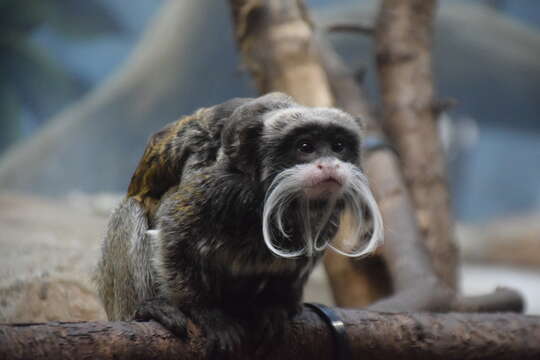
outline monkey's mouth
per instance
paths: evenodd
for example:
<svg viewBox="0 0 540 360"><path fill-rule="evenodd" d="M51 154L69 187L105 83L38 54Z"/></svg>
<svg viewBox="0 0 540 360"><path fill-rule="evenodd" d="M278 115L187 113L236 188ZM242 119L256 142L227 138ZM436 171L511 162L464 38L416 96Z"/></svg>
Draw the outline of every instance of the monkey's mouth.
<svg viewBox="0 0 540 360"><path fill-rule="evenodd" d="M305 192L308 198L316 198L327 197L337 193L340 193L343 189L343 183L338 178L331 176L326 177L322 178L315 181L307 187L306 186Z"/></svg>

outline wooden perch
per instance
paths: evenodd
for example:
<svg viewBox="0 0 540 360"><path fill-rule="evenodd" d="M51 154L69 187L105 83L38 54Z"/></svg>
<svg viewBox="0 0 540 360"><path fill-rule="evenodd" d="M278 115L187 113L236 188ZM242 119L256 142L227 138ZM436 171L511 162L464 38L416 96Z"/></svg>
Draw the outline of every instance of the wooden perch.
<svg viewBox="0 0 540 360"><path fill-rule="evenodd" d="M431 54L434 15L436 6L436 0L383 0L376 27L376 54L384 117L384 126L398 150L406 183L411 192L421 233L431 257L436 272L448 287L455 289L457 282L457 251L453 234L453 223L447 186L444 156L436 128Z"/></svg>
<svg viewBox="0 0 540 360"><path fill-rule="evenodd" d="M352 347L352 359L491 359L540 359L540 317L505 314L450 314L404 313L388 314L365 311L336 309L344 321ZM23 359L65 359L82 358L105 359L172 359L177 360L204 359L204 338L192 335L186 343L176 338L155 322L81 322L68 323L0 325L0 359L10 360ZM284 340L256 358L277 359L332 359L335 355L335 345L329 328L316 314L306 309L301 315L294 319L286 330ZM253 359L255 350L248 345L234 355L234 359ZM192 325L190 330L197 331Z"/></svg>

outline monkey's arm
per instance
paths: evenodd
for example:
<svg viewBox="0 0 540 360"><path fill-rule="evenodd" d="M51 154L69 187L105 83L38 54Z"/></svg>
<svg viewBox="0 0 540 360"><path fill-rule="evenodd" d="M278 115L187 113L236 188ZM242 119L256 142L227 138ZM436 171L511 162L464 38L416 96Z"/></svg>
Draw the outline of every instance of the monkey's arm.
<svg viewBox="0 0 540 360"><path fill-rule="evenodd" d="M146 233L148 229L148 222L144 210L138 201L126 197L114 211L109 221L107 232L102 247L102 256L97 266L94 278L96 282L98 293L103 302L109 320L130 320L141 302L156 295L153 285L154 279L151 264L152 249L149 237Z"/></svg>
<svg viewBox="0 0 540 360"><path fill-rule="evenodd" d="M138 319L154 319L179 336L186 334L182 327L187 317L200 327L207 339L210 352L231 352L246 336L245 325L242 317L234 315L226 305L228 301L243 309L249 307L252 296L245 296L246 292L255 294L258 283L242 281L231 274L232 262L237 264L248 255L248 259L256 256L259 248L265 245L253 239L257 231L258 213L257 208L263 200L257 195L252 182L236 171L229 173L229 167L224 164L211 168L206 168L185 178L175 192L168 193L162 198L157 214L156 228L159 232L155 249L155 266L162 299L145 303L137 311ZM239 286L239 282L246 286Z"/></svg>

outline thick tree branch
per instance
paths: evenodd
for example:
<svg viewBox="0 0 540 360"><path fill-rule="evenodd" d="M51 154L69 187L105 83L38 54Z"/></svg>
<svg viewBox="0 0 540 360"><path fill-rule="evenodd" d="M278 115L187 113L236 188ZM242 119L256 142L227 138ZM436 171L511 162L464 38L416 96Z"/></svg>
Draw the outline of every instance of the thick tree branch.
<svg viewBox="0 0 540 360"><path fill-rule="evenodd" d="M288 93L301 103L310 106L333 106L333 98L326 81L325 73L319 66L316 53L311 38L311 25L306 16L305 9L301 1L275 0L261 2L257 0L230 0L234 20L236 39L242 54L244 64L253 77L260 92L281 91Z"/></svg>
<svg viewBox="0 0 540 360"><path fill-rule="evenodd" d="M505 314L448 314L406 313L388 314L365 311L337 309L343 319L352 347L353 358L386 359L491 359L538 359L540 355L540 317ZM82 322L78 323L60 323L0 325L0 358L8 360L23 359L64 359L83 358L106 359L164 359L204 359L204 339L198 335L195 327L191 327L192 336L184 343L155 323L119 322ZM332 359L335 355L333 338L326 324L311 311L305 310L301 315L294 319L286 330L283 341L256 358L277 359ZM252 359L255 351L249 344L234 356L238 359Z"/></svg>
<svg viewBox="0 0 540 360"><path fill-rule="evenodd" d="M416 208L416 217L436 272L446 285L455 290L456 284L457 252L453 237L453 222L450 209L443 154L436 129L433 81L431 67L431 47L436 0L383 0L376 28L376 52L382 98L385 127L399 152L404 176Z"/></svg>

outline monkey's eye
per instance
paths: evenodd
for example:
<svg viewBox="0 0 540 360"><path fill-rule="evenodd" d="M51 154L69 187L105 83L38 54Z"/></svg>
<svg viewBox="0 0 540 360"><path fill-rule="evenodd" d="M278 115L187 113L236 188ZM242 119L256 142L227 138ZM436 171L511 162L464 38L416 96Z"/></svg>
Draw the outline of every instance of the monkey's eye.
<svg viewBox="0 0 540 360"><path fill-rule="evenodd" d="M332 151L337 153L341 153L344 149L345 147L343 143L339 141L332 144Z"/></svg>
<svg viewBox="0 0 540 360"><path fill-rule="evenodd" d="M312 153L315 151L315 147L312 142L306 141L300 141L297 146L298 151L305 153Z"/></svg>

